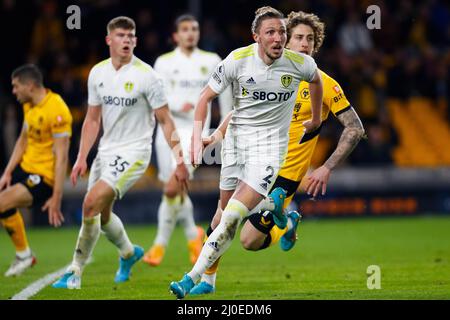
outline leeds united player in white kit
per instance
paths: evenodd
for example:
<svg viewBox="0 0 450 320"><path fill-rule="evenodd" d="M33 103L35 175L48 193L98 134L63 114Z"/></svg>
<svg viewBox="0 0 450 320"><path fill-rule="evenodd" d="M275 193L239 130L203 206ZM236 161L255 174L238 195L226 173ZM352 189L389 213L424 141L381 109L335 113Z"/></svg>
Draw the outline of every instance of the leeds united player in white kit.
<svg viewBox="0 0 450 320"><path fill-rule="evenodd" d="M323 93L322 82L315 63L311 57L285 49L286 29L282 13L270 7L264 7L257 10L252 26L253 37L256 43L234 51L219 65L202 94L195 110L195 120L201 123L205 119L207 110L205 104L231 84L233 88L234 110L222 147L222 166L220 182L220 191L221 205L224 210L219 224L208 238L194 267L179 281L170 283L170 290L180 299L185 297L206 270L228 249L239 225L243 218L264 199L271 187L283 162L288 143L288 133L298 87L300 81L309 82L312 107L312 119L305 124L306 130L311 131L319 126ZM192 138L191 159L194 163L199 163L202 152L201 126L195 126ZM274 215L282 215L282 204L284 200L284 192L273 196L274 203L273 210Z"/></svg>
<svg viewBox="0 0 450 320"><path fill-rule="evenodd" d="M156 61L154 67L156 72L160 75L164 82L167 97L173 118L179 133L184 154L188 157L188 150L194 121L194 108L198 101L202 89L206 86L213 71L221 59L217 54L201 50L197 46L200 37L199 22L191 15L181 15L175 20L173 38L177 46L174 50L160 56ZM171 151L165 140L163 131L158 127L155 141L156 153L158 162L159 178L164 184L163 196L158 211L158 228L156 237L151 247L142 260L152 266L158 266L162 261L170 238L177 222L183 226L188 246L190 261L194 265L201 250L204 233L202 228L195 225L193 207L191 200L188 195L179 188L174 175L176 163ZM231 92L230 87L219 96L219 100L222 114L227 114L226 108L231 109ZM210 120L208 116L205 122L204 131L208 135ZM193 167L189 164L190 177L192 178ZM184 162L189 163L189 158Z"/></svg>
<svg viewBox="0 0 450 320"><path fill-rule="evenodd" d="M101 123L104 131L98 149L98 153L91 167L88 188L83 204L83 219L72 262L63 276L52 286L56 288L80 289L81 285L81 273L96 244L101 230L118 249L120 254L120 265L115 277L115 283L129 280L131 267L144 255L143 248L131 243L121 221L112 211L113 205L116 198L120 199L145 171L150 160L152 136L155 125L155 117L162 126L166 139L173 149L177 142L172 139L176 134L175 127L168 108L161 81L151 67L133 55L133 51L136 45L135 24L132 19L125 17L117 17L110 21L107 27L106 41L110 50L110 58L94 66L89 74L88 85L88 110L83 126L78 157L71 174L72 183L76 184L78 176L86 173L87 169L86 158L97 137ZM180 152L176 172L177 182L184 186L189 175Z"/></svg>

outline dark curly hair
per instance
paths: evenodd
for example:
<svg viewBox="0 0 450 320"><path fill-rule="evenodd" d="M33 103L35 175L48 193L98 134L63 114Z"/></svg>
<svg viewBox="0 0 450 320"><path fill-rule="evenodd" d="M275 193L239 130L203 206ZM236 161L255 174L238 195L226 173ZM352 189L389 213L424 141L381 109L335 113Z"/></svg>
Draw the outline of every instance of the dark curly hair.
<svg viewBox="0 0 450 320"><path fill-rule="evenodd" d="M325 24L321 21L317 15L311 13L307 13L300 11L296 12L291 12L288 16L286 21L287 33L287 41L288 43L292 35L292 30L300 24L304 24L309 26L312 28L314 35L314 48L313 53L317 53L322 45L325 37Z"/></svg>

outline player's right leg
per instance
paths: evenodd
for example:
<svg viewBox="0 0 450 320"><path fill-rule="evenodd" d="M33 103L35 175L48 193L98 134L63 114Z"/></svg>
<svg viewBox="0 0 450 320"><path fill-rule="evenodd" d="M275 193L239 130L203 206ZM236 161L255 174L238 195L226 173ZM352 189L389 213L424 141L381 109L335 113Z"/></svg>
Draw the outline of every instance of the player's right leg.
<svg viewBox="0 0 450 320"><path fill-rule="evenodd" d="M15 208L23 207L27 207L31 206L33 202L33 198L29 190L22 183L16 183L0 193L0 221L7 232L14 245L16 252L16 256L9 269L3 274L7 277L19 275L36 263L36 259L32 253L29 246L21 213Z"/></svg>
<svg viewBox="0 0 450 320"><path fill-rule="evenodd" d="M81 289L81 275L86 264L91 255L100 235L101 227L101 212L110 207L115 198L115 192L104 180L98 180L90 189L86 195L83 202L82 225L78 237L72 262L62 277L52 285L54 288Z"/></svg>

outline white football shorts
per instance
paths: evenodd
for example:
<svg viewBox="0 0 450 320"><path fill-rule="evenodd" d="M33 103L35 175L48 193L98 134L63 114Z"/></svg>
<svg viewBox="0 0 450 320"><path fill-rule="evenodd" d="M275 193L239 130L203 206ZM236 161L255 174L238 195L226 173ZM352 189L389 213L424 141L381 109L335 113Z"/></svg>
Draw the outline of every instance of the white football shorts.
<svg viewBox="0 0 450 320"><path fill-rule="evenodd" d="M151 151L140 152L125 150L119 150L116 152L98 154L92 164L88 184L88 190L90 190L96 182L100 179L106 182L116 193L116 198L121 199L125 194L145 172L150 161Z"/></svg>

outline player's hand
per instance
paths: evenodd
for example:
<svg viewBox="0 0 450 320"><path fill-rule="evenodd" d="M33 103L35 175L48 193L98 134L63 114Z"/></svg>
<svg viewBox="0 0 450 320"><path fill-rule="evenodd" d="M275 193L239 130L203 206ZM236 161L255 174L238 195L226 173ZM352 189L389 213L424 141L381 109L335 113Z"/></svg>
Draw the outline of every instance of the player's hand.
<svg viewBox="0 0 450 320"><path fill-rule="evenodd" d="M187 193L188 189L187 180L188 182L189 176L189 172L185 164L183 163L181 163L177 165L175 172L175 177L177 181L181 187L182 190Z"/></svg>
<svg viewBox="0 0 450 320"><path fill-rule="evenodd" d="M2 176L0 180L0 191L9 187L10 187L12 178L12 175L10 174L5 172Z"/></svg>
<svg viewBox="0 0 450 320"><path fill-rule="evenodd" d="M305 133L307 133L311 132L315 130L320 126L321 122L319 121L313 121L312 119L303 122L303 126L305 127Z"/></svg>
<svg viewBox="0 0 450 320"><path fill-rule="evenodd" d="M314 199L317 196L321 190L321 195L325 195L329 178L331 173L330 169L324 166L321 166L313 171L309 177L305 188L308 195L312 195Z"/></svg>
<svg viewBox="0 0 450 320"><path fill-rule="evenodd" d="M201 163L203 152L203 150L204 146L201 137L199 141L195 140L192 137L191 141L191 144L189 149L190 157L190 162L196 169Z"/></svg>
<svg viewBox="0 0 450 320"><path fill-rule="evenodd" d="M42 211L47 211L48 209L48 214L49 224L55 227L60 227L64 221L64 218L60 208L61 206L61 197L59 196L53 195L52 197L48 199L42 208L41 207Z"/></svg>
<svg viewBox="0 0 450 320"><path fill-rule="evenodd" d="M180 111L184 113L187 113L194 109L196 107L192 104L187 102L182 105L184 106L182 106Z"/></svg>
<svg viewBox="0 0 450 320"><path fill-rule="evenodd" d="M74 186L76 185L78 177L80 176L84 176L86 174L87 170L87 164L86 160L81 158L77 158L76 162L72 170L70 178L73 185Z"/></svg>
<svg viewBox="0 0 450 320"><path fill-rule="evenodd" d="M220 132L214 132L213 134L207 137L203 137L202 140L203 148L205 148L210 145L213 145L223 140L222 136Z"/></svg>

